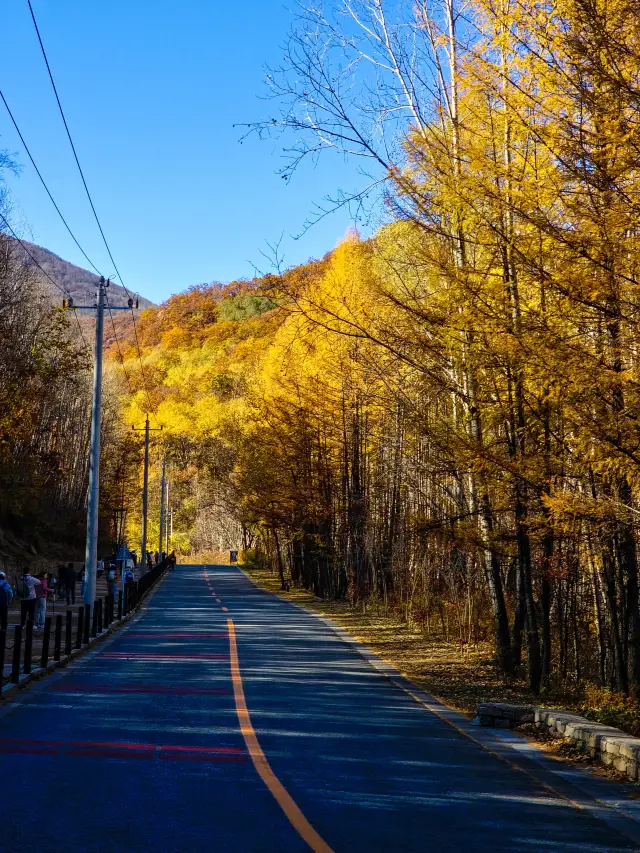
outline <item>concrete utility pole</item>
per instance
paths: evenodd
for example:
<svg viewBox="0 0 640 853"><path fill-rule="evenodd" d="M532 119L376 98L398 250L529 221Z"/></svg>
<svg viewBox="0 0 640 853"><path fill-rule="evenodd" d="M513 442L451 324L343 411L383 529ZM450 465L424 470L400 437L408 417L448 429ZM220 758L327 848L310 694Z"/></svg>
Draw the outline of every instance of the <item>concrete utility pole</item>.
<svg viewBox="0 0 640 853"><path fill-rule="evenodd" d="M169 553L169 549L170 539L169 534L170 512L169 503L170 505L170 480L167 480L166 487L165 517L165 540L166 552Z"/></svg>
<svg viewBox="0 0 640 853"><path fill-rule="evenodd" d="M138 428L132 425L132 430L140 430L144 429L145 433L144 474L142 500L142 525L141 548L141 564L146 570L147 562L147 530L148 508L148 479L150 431L162 431L163 426L156 428L150 428L148 415L147 413L144 428Z"/></svg>
<svg viewBox="0 0 640 853"><path fill-rule="evenodd" d="M160 502L160 521L159 544L159 553L161 558L163 547L165 516L165 501L166 479L166 458L163 458L162 467L161 493Z"/></svg>
<svg viewBox="0 0 640 853"><path fill-rule="evenodd" d="M85 589L84 602L92 608L95 601L96 581L99 492L101 416L102 388L103 342L105 290L109 283L101 276L98 288L96 314L96 325L93 394L91 428L90 460L85 560Z"/></svg>
<svg viewBox="0 0 640 853"><path fill-rule="evenodd" d="M63 301L63 306L71 310L96 310L96 324L92 412L91 425L90 455L85 564L85 586L84 603L89 604L92 610L95 599L97 560L98 520L100 469L100 448L102 391L104 308L106 303L106 290L110 285L110 281L101 276L99 280L96 305L75 305L72 296ZM127 306L109 306L111 311L118 310L131 310L134 306L134 300L129 298Z"/></svg>

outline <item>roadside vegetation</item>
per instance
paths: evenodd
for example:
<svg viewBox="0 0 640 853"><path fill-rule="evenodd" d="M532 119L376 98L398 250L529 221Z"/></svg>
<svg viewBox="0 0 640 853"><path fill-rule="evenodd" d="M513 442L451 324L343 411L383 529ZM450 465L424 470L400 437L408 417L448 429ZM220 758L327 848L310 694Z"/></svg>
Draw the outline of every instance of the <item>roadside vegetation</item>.
<svg viewBox="0 0 640 853"><path fill-rule="evenodd" d="M324 259L223 288L202 286L145 313L141 334L158 422L165 424L164 445L174 460L177 535L184 548L198 552L241 546L288 584L361 619L381 613L389 644L428 640L446 651L428 676L438 696L460 683L460 705L477 698L540 697L544 701L586 706L605 719L636 717L640 680L640 611L638 597L640 338L638 209L640 165L637 10L632 2L556 4L553 14L534 3L388 4L375 0L335 0L324 12L301 13L282 68L269 79L279 112L253 130L262 134L297 133L294 161L332 145L376 162L388 219L366 240L354 231ZM141 391L130 400L126 421L142 421Z"/></svg>
<svg viewBox="0 0 640 853"><path fill-rule="evenodd" d="M136 507L140 427L149 408L155 427L153 458L169 458L174 548L197 556L243 547L255 568L273 571L282 590L289 586L357 622L357 633L375 629L375 640L416 668L428 689L468 709L480 698L526 698L566 705L637 731L640 666L638 543L640 512L640 241L640 113L638 8L634 0L560 0L552 9L533 2L384 2L380 0L333 0L299 15L280 68L268 77L274 101L269 119L247 131L296 139L283 178L291 179L299 162L326 149L364 158L372 178L367 192L335 199L336 205L351 203L357 213L381 192L379 228L352 232L323 259L267 274L248 282L199 286L143 313L138 336L148 389L143 388L136 340L111 350L111 372L127 369L128 386L115 387L114 415L105 421L103 518L126 524L130 542L140 541ZM7 346L0 461L1 511L23 519L80 518L86 494L87 365L61 316L11 278L29 271L5 240L7 294ZM159 502L158 465L151 476L151 507ZM158 541L157 513L152 512L148 541Z"/></svg>

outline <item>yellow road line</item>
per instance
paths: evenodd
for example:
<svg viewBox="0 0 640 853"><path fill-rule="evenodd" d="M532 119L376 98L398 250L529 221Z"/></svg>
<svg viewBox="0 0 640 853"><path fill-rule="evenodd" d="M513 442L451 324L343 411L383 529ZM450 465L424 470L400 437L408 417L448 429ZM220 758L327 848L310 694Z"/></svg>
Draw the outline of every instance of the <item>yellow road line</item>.
<svg viewBox="0 0 640 853"><path fill-rule="evenodd" d="M260 777L292 825L314 853L334 853L309 823L286 789L275 775L260 745L253 727L246 702L240 669L234 623L232 619L227 619L229 639L231 671L236 709L241 731L249 754Z"/></svg>

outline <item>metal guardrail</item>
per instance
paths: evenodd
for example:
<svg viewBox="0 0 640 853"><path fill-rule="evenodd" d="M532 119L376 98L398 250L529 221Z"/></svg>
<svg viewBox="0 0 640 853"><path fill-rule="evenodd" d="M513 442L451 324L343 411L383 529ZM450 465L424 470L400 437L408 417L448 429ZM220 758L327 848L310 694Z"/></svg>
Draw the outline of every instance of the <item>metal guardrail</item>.
<svg viewBox="0 0 640 853"><path fill-rule="evenodd" d="M46 616L42 633L34 634L34 622L28 618L24 626L16 625L13 630L13 638L8 637L10 631L0 629L0 665L1 687L8 683L19 684L22 676L31 674L34 666L46 670L50 661L59 662L63 656L70 658L74 649L79 650L89 645L90 639L100 636L115 621L120 620L137 608L150 590L167 570L172 570L174 566L172 560L166 559L146 573L138 580L126 584L118 593L117 598L111 594L96 599L92 609L88 604L78 607L74 634L73 610L68 608L65 615ZM34 636L43 639L39 656L34 661L33 648ZM11 671L8 677L3 674L8 651L10 652Z"/></svg>

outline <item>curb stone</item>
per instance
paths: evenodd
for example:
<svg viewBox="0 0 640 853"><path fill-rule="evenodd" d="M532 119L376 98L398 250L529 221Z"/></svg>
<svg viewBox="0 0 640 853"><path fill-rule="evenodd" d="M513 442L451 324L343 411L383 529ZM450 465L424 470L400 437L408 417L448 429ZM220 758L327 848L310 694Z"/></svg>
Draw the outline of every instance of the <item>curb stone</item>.
<svg viewBox="0 0 640 853"><path fill-rule="evenodd" d="M538 728L547 730L552 736L563 739L579 748L591 757L606 765L626 774L631 781L638 781L640 774L640 738L635 738L618 729L592 721L572 712L532 706L516 705L505 703L482 703L477 706L481 726L514 729L523 724L532 723Z"/></svg>

